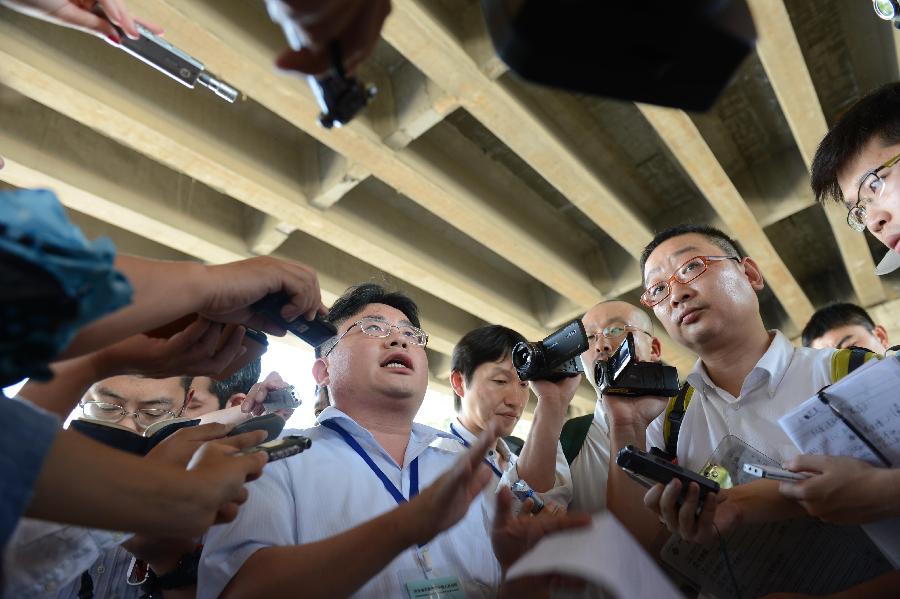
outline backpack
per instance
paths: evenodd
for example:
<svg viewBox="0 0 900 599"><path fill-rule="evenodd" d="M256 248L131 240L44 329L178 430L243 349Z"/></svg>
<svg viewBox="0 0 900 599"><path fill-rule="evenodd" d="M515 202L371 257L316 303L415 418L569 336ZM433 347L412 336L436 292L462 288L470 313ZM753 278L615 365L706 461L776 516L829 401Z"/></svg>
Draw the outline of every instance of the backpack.
<svg viewBox="0 0 900 599"><path fill-rule="evenodd" d="M670 399L664 411L665 417L663 428L664 448L662 452L654 452L674 462L677 454L677 445L681 424L694 392L694 388L685 382L680 389L678 394ZM572 418L563 425L560 437L560 441L569 466L574 461L581 449L593 420L593 414ZM837 350L833 355L831 362L831 383L836 382L878 355L866 349L854 347Z"/></svg>

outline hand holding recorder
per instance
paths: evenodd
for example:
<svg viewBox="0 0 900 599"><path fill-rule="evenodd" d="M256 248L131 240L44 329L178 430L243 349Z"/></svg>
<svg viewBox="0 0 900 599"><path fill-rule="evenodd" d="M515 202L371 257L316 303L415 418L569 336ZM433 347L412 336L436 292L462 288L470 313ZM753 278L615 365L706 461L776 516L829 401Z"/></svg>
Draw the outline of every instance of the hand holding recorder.
<svg viewBox="0 0 900 599"><path fill-rule="evenodd" d="M900 470L893 468L879 468L857 459L846 457L811 455L800 455L785 463L785 469L808 475L804 480L779 483L779 491L783 496L795 500L811 515L828 522L852 524L866 523L900 516Z"/></svg>

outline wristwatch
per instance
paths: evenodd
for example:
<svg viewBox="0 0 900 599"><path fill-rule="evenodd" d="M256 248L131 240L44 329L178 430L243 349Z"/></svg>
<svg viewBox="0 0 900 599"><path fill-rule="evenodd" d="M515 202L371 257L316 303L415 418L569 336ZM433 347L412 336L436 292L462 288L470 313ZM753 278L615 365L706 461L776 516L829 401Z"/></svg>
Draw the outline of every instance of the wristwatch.
<svg viewBox="0 0 900 599"><path fill-rule="evenodd" d="M180 588L197 584L198 568L203 546L199 544L193 551L182 556L173 570L160 576L150 569L146 579L141 586L145 594L142 599L157 599L163 596L161 591Z"/></svg>

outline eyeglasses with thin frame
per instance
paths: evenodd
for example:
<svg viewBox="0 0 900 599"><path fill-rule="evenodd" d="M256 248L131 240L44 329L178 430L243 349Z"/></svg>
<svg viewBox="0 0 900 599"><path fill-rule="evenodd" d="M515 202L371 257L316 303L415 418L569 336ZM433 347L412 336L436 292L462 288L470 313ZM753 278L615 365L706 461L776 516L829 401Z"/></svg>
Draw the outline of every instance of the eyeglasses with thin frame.
<svg viewBox="0 0 900 599"><path fill-rule="evenodd" d="M691 282L706 272L711 261L732 260L740 263L741 259L734 256L696 256L683 263L668 279L653 284L646 288L640 299L641 303L650 308L656 306L668 297L671 292L671 282L676 280L684 284Z"/></svg>
<svg viewBox="0 0 900 599"><path fill-rule="evenodd" d="M900 153L881 165L866 173L859 187L855 204L848 210L847 223L851 228L858 232L864 232L866 229L867 205L881 198L887 185L886 179L880 173L900 162Z"/></svg>
<svg viewBox="0 0 900 599"><path fill-rule="evenodd" d="M603 337L604 338L613 340L621 338L628 332L640 332L652 337L652 333L633 325L627 324L623 324L604 327L604 328L588 335L589 343L599 343Z"/></svg>
<svg viewBox="0 0 900 599"><path fill-rule="evenodd" d="M161 408L147 408L139 409L134 412L128 412L123 406L113 403L94 401L85 401L80 404L83 413L86 417L107 422L118 423L127 416L131 416L140 427L145 428L161 421L180 417L186 408L187 400L178 412Z"/></svg>
<svg viewBox="0 0 900 599"><path fill-rule="evenodd" d="M389 323L379 318L371 317L364 317L354 323L342 334L332 342L326 342L331 344L329 348L323 352L322 356L326 357L346 335L350 333L354 327L358 327L363 334L370 337L379 338L384 338L389 337L393 329L397 329L403 339L411 344L426 347L429 335L422 330L410 324L403 324L397 325Z"/></svg>

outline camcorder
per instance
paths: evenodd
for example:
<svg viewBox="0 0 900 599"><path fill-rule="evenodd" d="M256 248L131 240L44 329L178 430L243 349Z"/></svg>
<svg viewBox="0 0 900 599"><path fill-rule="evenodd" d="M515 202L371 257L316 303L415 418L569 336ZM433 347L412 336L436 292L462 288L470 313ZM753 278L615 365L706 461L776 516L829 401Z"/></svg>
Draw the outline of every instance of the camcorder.
<svg viewBox="0 0 900 599"><path fill-rule="evenodd" d="M584 328L580 320L575 319L539 342L519 342L514 346L512 354L513 365L516 369L521 380L544 380L557 381L567 377L576 376L583 372L579 358L580 354L588 349L588 339Z"/></svg>
<svg viewBox="0 0 900 599"><path fill-rule="evenodd" d="M595 365L595 380L600 393L628 396L642 396L649 395L670 397L676 395L679 390L678 374L676 368L657 362L638 362L633 333L629 332L617 351L607 360L597 361Z"/></svg>
<svg viewBox="0 0 900 599"><path fill-rule="evenodd" d="M369 102L377 93L377 88L373 85L361 83L356 77L347 74L344 69L340 48L337 42L333 42L329 47L331 58L332 67L330 72L321 76L308 76L308 84L322 111L318 119L320 124L324 128L340 127L350 122Z"/></svg>

